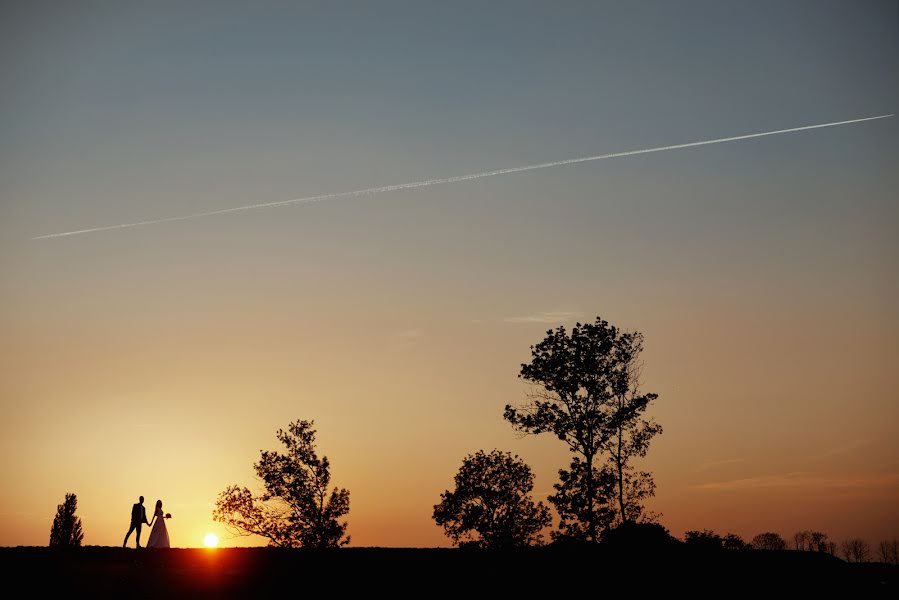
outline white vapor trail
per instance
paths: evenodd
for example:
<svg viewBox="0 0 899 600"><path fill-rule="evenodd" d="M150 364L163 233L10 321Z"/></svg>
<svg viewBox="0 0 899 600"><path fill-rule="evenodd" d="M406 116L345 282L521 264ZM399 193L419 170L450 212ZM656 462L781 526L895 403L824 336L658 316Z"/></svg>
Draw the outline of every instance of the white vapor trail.
<svg viewBox="0 0 899 600"><path fill-rule="evenodd" d="M687 143L562 160L463 175L376 187L353 191L333 193L266 203L248 205L178 216L57 233L48 234L32 237L33 240L57 238L117 229L122 229L245 211L257 209L316 202L332 199L354 197L471 180L482 178L571 164L586 162L708 145L829 127L845 125L893 117L894 113L843 121L825 123Z"/></svg>

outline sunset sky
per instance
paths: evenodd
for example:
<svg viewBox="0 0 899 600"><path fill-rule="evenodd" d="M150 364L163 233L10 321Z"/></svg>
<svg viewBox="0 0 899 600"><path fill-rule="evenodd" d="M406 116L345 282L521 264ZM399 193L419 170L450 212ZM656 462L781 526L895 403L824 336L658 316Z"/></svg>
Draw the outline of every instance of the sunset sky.
<svg viewBox="0 0 899 600"><path fill-rule="evenodd" d="M252 466L261 449L277 449L275 431L295 419L314 419L335 483L350 490L349 533L355 546L449 546L430 514L466 454L482 449L512 450L534 467L537 497L544 499L570 457L557 439L517 436L502 418L503 405L527 399L518 369L548 328L600 317L645 335L644 389L661 396L650 412L665 428L641 466L654 472L658 490L650 506L675 536L702 527L751 537L763 531L823 530L837 541L858 535L872 542L899 536L899 117L723 144L545 169L454 184L49 239L34 236L578 157L703 140L899 112L899 12L895 1L526 3L522 2L29 2L0 6L0 545L46 545L56 505L75 492L88 545L121 545L137 495L164 501L173 546L199 546L214 531L226 546L265 543L260 539L229 539L210 517L216 494L232 483L254 486Z"/></svg>

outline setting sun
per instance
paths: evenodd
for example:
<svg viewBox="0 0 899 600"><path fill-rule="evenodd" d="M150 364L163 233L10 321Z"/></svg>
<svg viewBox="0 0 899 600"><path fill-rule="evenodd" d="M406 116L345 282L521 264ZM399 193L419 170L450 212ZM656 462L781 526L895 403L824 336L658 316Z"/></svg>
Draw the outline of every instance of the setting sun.
<svg viewBox="0 0 899 600"><path fill-rule="evenodd" d="M204 538L204 542L205 546L209 548L213 548L217 547L219 539L216 535L212 533L208 533Z"/></svg>

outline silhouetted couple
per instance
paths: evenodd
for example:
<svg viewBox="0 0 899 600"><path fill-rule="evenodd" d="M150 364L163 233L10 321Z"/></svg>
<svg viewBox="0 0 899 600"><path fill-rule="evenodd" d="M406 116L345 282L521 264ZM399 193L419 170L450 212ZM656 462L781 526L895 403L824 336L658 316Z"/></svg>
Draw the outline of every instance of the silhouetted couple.
<svg viewBox="0 0 899 600"><path fill-rule="evenodd" d="M144 496L139 496L139 502L133 505L131 515L131 523L130 528L124 539L123 547L127 547L127 541L132 532L136 531L136 548L141 548L140 544L140 540L142 525L145 524L152 527L146 548L170 548L170 542L165 520L172 517L170 514L164 514L162 510L162 500L157 500L152 522L148 522L144 505Z"/></svg>

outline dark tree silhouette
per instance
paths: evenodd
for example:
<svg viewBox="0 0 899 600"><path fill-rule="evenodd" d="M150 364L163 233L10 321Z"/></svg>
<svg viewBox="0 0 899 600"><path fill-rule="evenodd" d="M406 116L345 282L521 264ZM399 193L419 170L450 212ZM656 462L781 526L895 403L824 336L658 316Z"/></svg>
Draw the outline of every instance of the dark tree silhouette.
<svg viewBox="0 0 899 600"><path fill-rule="evenodd" d="M54 547L80 547L83 539L83 533L81 519L75 516L77 505L77 496L73 493L67 493L63 504L58 505L57 512L54 518L50 535L49 546Z"/></svg>
<svg viewBox="0 0 899 600"><path fill-rule="evenodd" d="M655 493L650 473L633 472L632 459L646 455L650 439L661 431L661 427L642 416L657 394L642 394L639 389L641 334L623 332L598 317L593 324L576 324L569 334L564 327L548 331L544 340L531 347L531 363L522 364L519 377L535 385L528 404L522 407L505 406L504 417L517 430L525 434L551 433L564 442L580 461L571 471L562 471L564 494L553 497L565 501L556 508L578 519L581 524L574 528L568 519L565 526L587 541L597 542L602 531L613 523L640 518L642 511L642 499ZM604 456L615 477L614 509L609 501L605 470L595 461ZM580 483L584 489L577 490L574 483ZM610 519L607 510L615 510Z"/></svg>
<svg viewBox="0 0 899 600"><path fill-rule="evenodd" d="M899 540L895 539L890 540L884 540L880 542L878 551L881 562L894 565L899 565Z"/></svg>
<svg viewBox="0 0 899 600"><path fill-rule="evenodd" d="M843 555L847 562L861 563L870 561L870 546L865 540L858 538L842 541L841 550Z"/></svg>
<svg viewBox="0 0 899 600"><path fill-rule="evenodd" d="M604 533L601 543L603 547L610 549L625 556L639 556L644 560L650 555L672 550L679 545L680 541L671 536L667 529L657 523L626 521Z"/></svg>
<svg viewBox="0 0 899 600"><path fill-rule="evenodd" d="M711 530L694 530L686 532L684 541L686 545L692 548L703 550L748 550L752 548L751 544L747 544L738 534L728 533L722 536Z"/></svg>
<svg viewBox="0 0 899 600"><path fill-rule="evenodd" d="M559 472L560 481L552 486L556 491L547 500L555 507L560 519L558 530L551 532L552 539L561 541L570 540L591 541L587 525L592 517L599 531L605 531L614 524L615 512L614 504L616 497L616 475L608 465L588 470L581 457L574 457L568 470L562 469ZM595 492L591 499L584 492L588 487ZM585 479L590 475L593 479L592 484L588 486Z"/></svg>
<svg viewBox="0 0 899 600"><path fill-rule="evenodd" d="M657 394L641 394L640 389L642 363L639 358L643 348L643 336L638 332L620 334L618 338L619 354L627 373L619 386L614 386L613 412L610 422L615 430L604 447L616 475L618 502L618 522L640 519L643 512L643 500L654 495L655 485L650 472L635 472L631 459L645 457L651 439L662 432L662 427L651 419L644 419L643 415L651 402L657 398Z"/></svg>
<svg viewBox="0 0 899 600"><path fill-rule="evenodd" d="M835 553L835 544L829 541L826 533L818 531L807 530L803 530L794 534L794 546L796 550L805 551L818 552Z"/></svg>
<svg viewBox="0 0 899 600"><path fill-rule="evenodd" d="M482 451L467 456L455 477L455 490L442 492L440 503L434 506L433 518L437 524L443 527L447 535L456 545L489 548L517 547L541 543L541 530L552 522L549 509L540 502L535 503L530 496L534 480L531 470L519 457L493 449L489 454Z"/></svg>
<svg viewBox="0 0 899 600"><path fill-rule="evenodd" d="M703 550L722 550L724 541L722 537L711 530L694 530L686 532L684 540L686 545L692 548Z"/></svg>
<svg viewBox="0 0 899 600"><path fill-rule="evenodd" d="M833 554L835 553L835 544L829 541L826 533L818 531L809 531L809 551L822 552Z"/></svg>
<svg viewBox="0 0 899 600"><path fill-rule="evenodd" d="M286 431L280 429L276 436L286 449L286 453L262 451L260 461L254 464L254 468L264 487L262 495L255 495L246 487L230 486L219 495L213 514L213 519L226 525L235 535L258 535L269 539L270 545L285 547L299 547L320 548L337 547L349 543L349 537L344 535L348 524L339 520L349 512L349 491L335 487L330 490L330 465L326 456L319 458L316 452L314 422L305 420L291 423Z"/></svg>
<svg viewBox="0 0 899 600"><path fill-rule="evenodd" d="M727 533L722 539L722 548L726 550L746 550L751 549L751 546L744 541L741 536L731 533Z"/></svg>
<svg viewBox="0 0 899 600"><path fill-rule="evenodd" d="M756 550L785 550L787 546L786 542L779 534L772 532L767 532L756 535L752 540L751 543L752 548Z"/></svg>

